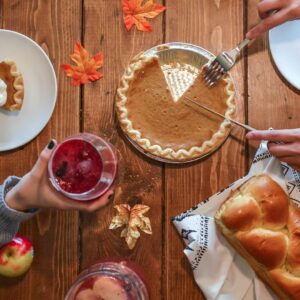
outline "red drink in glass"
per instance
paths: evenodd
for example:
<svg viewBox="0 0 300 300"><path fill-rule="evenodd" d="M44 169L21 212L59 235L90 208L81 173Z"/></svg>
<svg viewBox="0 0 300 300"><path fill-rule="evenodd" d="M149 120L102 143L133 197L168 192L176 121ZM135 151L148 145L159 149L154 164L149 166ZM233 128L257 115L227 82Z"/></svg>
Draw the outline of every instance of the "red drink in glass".
<svg viewBox="0 0 300 300"><path fill-rule="evenodd" d="M48 168L50 176L50 180L55 188L66 196L75 200L91 200L99 197L107 191L113 183L116 175L117 167L117 161L111 145L99 137L91 134L84 133L68 138L57 146L52 155L49 162Z"/></svg>
<svg viewBox="0 0 300 300"><path fill-rule="evenodd" d="M62 189L67 192L80 194L88 191L95 187L101 176L103 167L102 159L95 147L88 142L78 139L72 139L63 143L56 152L52 164L52 170L57 182Z"/></svg>

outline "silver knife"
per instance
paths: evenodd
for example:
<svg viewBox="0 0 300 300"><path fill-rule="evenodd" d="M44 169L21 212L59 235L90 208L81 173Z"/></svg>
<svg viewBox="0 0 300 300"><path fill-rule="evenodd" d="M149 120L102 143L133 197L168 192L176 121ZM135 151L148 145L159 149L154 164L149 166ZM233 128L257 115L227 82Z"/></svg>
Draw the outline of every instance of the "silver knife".
<svg viewBox="0 0 300 300"><path fill-rule="evenodd" d="M249 131L253 131L256 130L256 129L250 126L239 122L228 117L213 110L202 104L198 103L198 102L191 99L185 96L183 96L184 98L190 102L191 102L200 107L210 112L223 118L224 119L229 121Z"/></svg>

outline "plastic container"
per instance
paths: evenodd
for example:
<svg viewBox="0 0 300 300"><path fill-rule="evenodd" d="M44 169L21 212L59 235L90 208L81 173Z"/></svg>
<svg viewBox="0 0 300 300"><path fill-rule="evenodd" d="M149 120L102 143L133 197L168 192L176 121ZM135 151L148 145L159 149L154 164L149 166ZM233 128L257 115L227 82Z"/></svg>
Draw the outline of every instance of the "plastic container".
<svg viewBox="0 0 300 300"><path fill-rule="evenodd" d="M118 300L149 300L149 296L145 282L141 271L137 265L131 261L120 259L110 259L112 260L102 261L95 264L81 273L69 290L64 300L104 299L103 300L111 299Z"/></svg>

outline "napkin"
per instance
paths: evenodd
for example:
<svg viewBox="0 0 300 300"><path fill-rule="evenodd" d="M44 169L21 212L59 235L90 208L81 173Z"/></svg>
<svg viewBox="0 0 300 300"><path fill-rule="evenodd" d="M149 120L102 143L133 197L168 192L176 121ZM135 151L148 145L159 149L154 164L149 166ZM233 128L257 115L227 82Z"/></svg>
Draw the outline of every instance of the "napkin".
<svg viewBox="0 0 300 300"><path fill-rule="evenodd" d="M260 300L262 299L267 300L278 299L270 289L257 277L255 273L241 257L229 244L217 229L213 218L215 213L219 207L228 197L232 190L236 189L251 177L257 174L266 173L282 187L296 204L300 207L300 173L291 168L286 164L281 162L270 154L267 147L267 142L262 142L253 160L249 173L226 188L205 200L196 206L177 216L172 219L173 223L185 244L184 252L191 265L196 283L200 288L208 300Z"/></svg>

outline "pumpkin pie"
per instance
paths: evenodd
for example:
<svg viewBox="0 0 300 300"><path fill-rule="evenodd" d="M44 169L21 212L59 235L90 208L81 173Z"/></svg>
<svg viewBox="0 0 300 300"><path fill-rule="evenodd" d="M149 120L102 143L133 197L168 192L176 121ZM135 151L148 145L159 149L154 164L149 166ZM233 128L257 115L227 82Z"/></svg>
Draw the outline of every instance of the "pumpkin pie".
<svg viewBox="0 0 300 300"><path fill-rule="evenodd" d="M157 57L139 56L131 62L121 80L121 84L117 92L116 105L119 122L122 129L130 138L147 152L164 159L176 161L186 161L203 156L217 149L224 142L230 131L231 123L186 101L185 97L195 100L231 118L235 117L235 104L233 84L229 77L222 79L212 88L207 87L202 77L203 70L199 73L192 84L178 101L174 101Z"/></svg>
<svg viewBox="0 0 300 300"><path fill-rule="evenodd" d="M0 62L0 72L1 94L1 108L12 111L16 111L21 109L23 103L24 95L24 86L22 74L18 71L17 66L15 62L8 60Z"/></svg>

